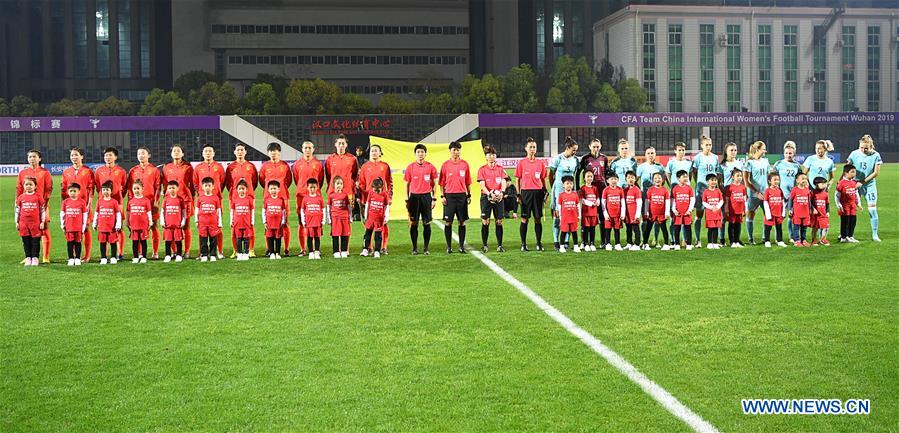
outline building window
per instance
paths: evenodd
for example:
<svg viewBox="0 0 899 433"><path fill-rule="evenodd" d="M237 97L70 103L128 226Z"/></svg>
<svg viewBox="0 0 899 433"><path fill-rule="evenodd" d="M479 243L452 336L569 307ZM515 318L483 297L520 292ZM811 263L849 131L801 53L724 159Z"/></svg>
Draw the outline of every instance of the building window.
<svg viewBox="0 0 899 433"><path fill-rule="evenodd" d="M798 56L797 35L798 29L796 25L784 25L784 46L783 50L784 54L784 111L789 112L793 112L798 111Z"/></svg>
<svg viewBox="0 0 899 433"><path fill-rule="evenodd" d="M96 68L98 78L109 78L110 74L109 37L109 9L108 0L96 0L96 27L95 35L96 37L96 47L97 63Z"/></svg>
<svg viewBox="0 0 899 433"><path fill-rule="evenodd" d="M772 99L771 90L771 61L772 57L771 48L771 25L758 25L758 87L759 111L764 112L771 111L771 103Z"/></svg>
<svg viewBox="0 0 899 433"><path fill-rule="evenodd" d="M700 27L700 111L705 112L710 112L714 111L714 45L715 41L714 24L702 24Z"/></svg>
<svg viewBox="0 0 899 433"><path fill-rule="evenodd" d="M741 99L741 25L727 25L727 106L727 111L736 112L742 110Z"/></svg>
<svg viewBox="0 0 899 433"><path fill-rule="evenodd" d="M537 4L536 17L536 46L537 71L543 71L545 66L545 54L546 50L545 43L545 17L544 2L538 0Z"/></svg>
<svg viewBox="0 0 899 433"><path fill-rule="evenodd" d="M119 63L119 78L131 78L132 73L131 64L132 59L131 52L131 17L130 0L118 0L118 41Z"/></svg>
<svg viewBox="0 0 899 433"><path fill-rule="evenodd" d="M827 50L826 38L822 36L816 39L813 44L813 74L812 78L813 84L813 110L817 112L824 112L827 108L826 72ZM823 31L815 29L815 35L819 34L823 35Z"/></svg>
<svg viewBox="0 0 899 433"><path fill-rule="evenodd" d="M565 7L565 1L553 1L553 20L552 24L553 34L553 58L557 59L561 57L565 54L565 28L566 24Z"/></svg>
<svg viewBox="0 0 899 433"><path fill-rule="evenodd" d="M152 4L148 1L140 1L140 67L141 69L140 74L141 78L150 78L151 74L150 37L150 17L152 9Z"/></svg>
<svg viewBox="0 0 899 433"><path fill-rule="evenodd" d="M868 111L880 111L880 70L881 65L880 58L880 45L881 35L879 26L869 26L867 30L867 107Z"/></svg>
<svg viewBox="0 0 899 433"><path fill-rule="evenodd" d="M669 90L668 95L669 107L669 111L674 112L679 112L683 111L683 67L682 24L672 24L668 26L668 54Z"/></svg>
<svg viewBox="0 0 899 433"><path fill-rule="evenodd" d="M86 0L73 0L72 6L74 23L73 27L74 35L74 73L76 78L86 78L88 74L87 35Z"/></svg>
<svg viewBox="0 0 899 433"><path fill-rule="evenodd" d="M226 75L226 63L225 61L226 57L224 49L215 49L214 54L214 73L215 77L219 80L224 80Z"/></svg>
<svg viewBox="0 0 899 433"><path fill-rule="evenodd" d="M856 106L855 69L856 55L855 51L856 37L854 26L842 26L841 44L842 42L841 56L842 72L841 77L842 81L841 85L842 107L842 111L854 111Z"/></svg>
<svg viewBox="0 0 899 433"><path fill-rule="evenodd" d="M643 24L643 46L642 50L643 68L643 85L647 92L649 105L654 111L657 102L656 95L655 70L656 66L655 29L655 24Z"/></svg>

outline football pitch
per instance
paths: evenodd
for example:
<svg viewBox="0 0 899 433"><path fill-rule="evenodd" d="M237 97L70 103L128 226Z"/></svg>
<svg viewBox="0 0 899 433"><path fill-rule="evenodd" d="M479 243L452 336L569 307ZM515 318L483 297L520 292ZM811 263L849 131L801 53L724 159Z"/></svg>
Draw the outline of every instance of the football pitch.
<svg viewBox="0 0 899 433"><path fill-rule="evenodd" d="M278 260L130 264L65 266L65 241L58 227L59 180L56 176L51 206L54 265L23 268L21 243L13 223L14 177L0 180L0 432L267 432L284 431L375 432L498 432L527 431L688 432L694 430L472 254L444 254L443 230L435 224L430 256L411 256L407 225L402 221L390 222L390 254L379 259L358 257L363 226L354 222L350 259L333 260L329 238L322 239L322 261L294 257ZM506 221L505 253L496 253L492 228L490 260L621 357L719 432L896 432L899 421L899 164L886 164L878 180L881 243L872 243L867 212L860 210L855 244L837 244L839 221L832 205L830 247L713 250L567 253L518 251L518 222ZM740 400L747 399L869 399L869 415L745 415ZM468 220L468 244L480 248L480 220ZM551 220L546 218L543 244L552 245ZM264 244L258 217L256 253L262 255ZM763 228L759 217L755 227L757 241ZM226 230L226 255L230 255L230 233Z"/></svg>

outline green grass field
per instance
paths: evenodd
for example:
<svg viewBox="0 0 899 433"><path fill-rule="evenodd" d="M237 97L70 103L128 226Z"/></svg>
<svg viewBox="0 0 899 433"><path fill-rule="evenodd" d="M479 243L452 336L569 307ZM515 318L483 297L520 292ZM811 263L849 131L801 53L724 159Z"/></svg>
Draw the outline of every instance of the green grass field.
<svg viewBox="0 0 899 433"><path fill-rule="evenodd" d="M362 226L355 222L350 260L332 260L329 239L324 241L322 261L304 259L171 263L64 266L65 244L58 228L59 197L53 193L53 265L23 269L21 244L13 225L14 178L0 180L0 304L0 432L126 432L421 431L555 431L666 432L691 430L471 255L443 255L443 232L435 226L431 256L412 257L405 222L392 222L390 255L379 260L359 258ZM899 165L886 165L879 180L882 244L871 243L867 213L860 212L857 236L863 243L811 248L580 253L518 253L517 222L506 225L507 253L487 255L722 432L887 432L899 430L899 277ZM870 398L871 415L743 415L740 404L742 398ZM468 241L480 247L478 220L471 220ZM552 242L548 223L543 242Z"/></svg>

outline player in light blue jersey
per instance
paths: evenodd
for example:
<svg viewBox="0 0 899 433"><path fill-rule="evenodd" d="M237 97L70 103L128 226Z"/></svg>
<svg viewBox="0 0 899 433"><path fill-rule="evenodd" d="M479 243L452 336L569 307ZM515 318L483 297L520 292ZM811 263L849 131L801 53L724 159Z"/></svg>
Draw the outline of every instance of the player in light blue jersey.
<svg viewBox="0 0 899 433"><path fill-rule="evenodd" d="M876 178L879 174L883 162L879 153L875 150L873 138L869 135L864 135L859 142L859 148L851 153L848 158L848 162L856 167L856 180L862 184L858 189L859 195L865 197L872 230L872 239L877 242L882 241L879 237L878 230L879 219L876 206L877 204L877 191Z"/></svg>
<svg viewBox="0 0 899 433"><path fill-rule="evenodd" d="M802 166L794 160L796 149L796 144L792 141L785 141L783 148L783 152L784 158L774 164L773 169L778 173L780 181L780 187L785 197L790 197L792 189L795 186L796 176L802 172ZM791 219L788 219L788 226L791 242L799 238L798 228L793 226ZM787 208L791 209L791 203L787 201Z"/></svg>
<svg viewBox="0 0 899 433"><path fill-rule="evenodd" d="M804 171L810 179L821 177L827 179L827 187L829 188L832 184L835 171L835 165L833 160L828 156L828 152L833 150L832 144L826 140L817 140L815 147L815 155L807 157L803 163Z"/></svg>
<svg viewBox="0 0 899 433"><path fill-rule="evenodd" d="M669 159L665 167L665 172L669 181L669 186L672 188L678 184L677 179L677 173L683 171L689 174L691 172L693 161L686 159L686 144L683 142L675 142L675 154L674 158ZM669 228L669 233L674 233L674 218L672 218Z"/></svg>
<svg viewBox="0 0 899 433"><path fill-rule="evenodd" d="M573 177L579 165L579 160L575 154L578 148L578 143L569 136L565 137L565 148L562 153L555 156L549 163L549 178L552 185L552 191L551 210L556 211L559 194L565 189L562 180L566 176L571 176ZM561 221L559 217L554 217L553 224L553 230L554 246L556 250L559 250L560 227Z"/></svg>
<svg viewBox="0 0 899 433"><path fill-rule="evenodd" d="M738 149L738 144L731 142L725 144L721 162L720 161L724 188L725 187L733 183L733 174L734 170L745 171L745 166L744 161L737 159ZM723 238L723 234L718 237Z"/></svg>
<svg viewBox="0 0 899 433"><path fill-rule="evenodd" d="M756 141L750 147L748 153L748 157L744 170L744 175L748 191L746 225L749 241L751 245L755 245L754 238L754 224L755 212L764 203L764 194L768 184L768 175L771 170L770 164L766 157L766 144L762 141Z"/></svg>
<svg viewBox="0 0 899 433"><path fill-rule="evenodd" d="M637 166L636 175L639 180L640 189L643 193L643 200L646 201L646 192L650 187L654 186L653 176L658 172L662 177L663 185L669 179L666 175L664 167L656 161L656 149L653 147L648 147L645 151L645 161ZM649 221L643 220L643 232L646 233L646 227L652 225L654 228L654 236L655 242L658 246L658 239L659 225L654 225ZM648 239L644 239L648 243Z"/></svg>
<svg viewBox="0 0 899 433"><path fill-rule="evenodd" d="M678 183L675 181L677 172L684 171L690 174L693 162L690 160L686 159L686 144L683 142L677 142L675 145L675 154L674 158L669 159L665 167L666 176L669 181L669 185L672 187Z"/></svg>
<svg viewBox="0 0 899 433"><path fill-rule="evenodd" d="M619 139L617 146L618 157L610 164L610 169L618 175L619 179L625 179L627 171L632 171L636 172L637 166L636 162L633 158L631 151L630 144L626 139Z"/></svg>
<svg viewBox="0 0 899 433"><path fill-rule="evenodd" d="M639 179L641 189L645 195L646 190L654 185L653 180L654 173L660 173L663 179L663 183L667 182L667 178L664 167L656 161L656 151L654 147L648 147L645 151L645 161L637 166L636 174Z"/></svg>
<svg viewBox="0 0 899 433"><path fill-rule="evenodd" d="M704 135L700 139L701 152L695 155L694 154L691 172L696 185L695 191L696 203L702 203L702 194L708 187L707 180L708 174L722 175L718 156L712 153L712 139ZM696 205L696 220L694 223L694 230L697 241L696 247L701 247L700 238L700 234L702 230L702 226L701 221L704 215L704 210L702 206Z"/></svg>

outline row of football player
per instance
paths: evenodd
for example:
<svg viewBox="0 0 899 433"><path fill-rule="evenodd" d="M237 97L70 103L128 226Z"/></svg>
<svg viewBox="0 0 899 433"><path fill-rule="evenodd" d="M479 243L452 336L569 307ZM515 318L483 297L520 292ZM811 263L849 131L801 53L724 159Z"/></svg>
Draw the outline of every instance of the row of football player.
<svg viewBox="0 0 899 433"><path fill-rule="evenodd" d="M698 200L705 211L708 248L719 249L725 223L731 248L741 248L740 231L748 207L747 194L741 171L735 170L732 184L720 191L716 176L707 176L708 189L695 194L685 171L677 172L678 183L670 191L664 187L662 175L653 176L654 186L643 192L636 185L636 173L627 172L625 188L619 187L617 175L611 174L600 196L592 181L592 173L585 172L585 185L575 193L573 176L562 177L564 191L559 196L554 216L561 219L562 234L560 252L566 252L574 244L573 251L595 251L595 230L599 224L601 232L600 246L608 250L649 250L649 233L655 229L661 231L664 239L663 250L680 249L682 231L687 249L692 249L692 215ZM799 227L800 237L795 246L829 245L827 238L830 202L825 179L817 177L811 190L806 174L800 174L789 198L783 196L778 173L770 173L763 203L765 214L765 245L770 248L772 227L777 245L784 246L781 224L789 212L790 222ZM323 224L330 224L335 258L347 258L350 229L349 196L343 192L343 180L338 178L326 205L318 190L317 180L310 179L307 185L308 193L301 204L301 222L306 227L311 259L319 259ZM198 197L193 215L200 235L200 261L216 261L218 248L216 239L222 228L221 199L213 193L214 181L207 177L202 182L203 194ZM17 199L16 225L23 239L27 265L36 265L46 209L35 194L35 181L29 178L24 181L25 192ZM112 186L104 183L91 224L98 233L102 264L116 263L116 235L123 228L123 213L111 195ZM152 203L143 196L143 184L138 181L133 186L134 199L128 201L124 224L129 229L134 263L146 263L148 230L153 226ZM182 260L181 241L188 214L178 196L178 183L173 181L168 184L158 224L163 226L166 252L165 262ZM60 211L60 227L66 234L69 265L80 265L81 236L89 222L87 205L79 198L79 184L71 184ZM276 180L267 185L268 194L263 201L263 224L266 231L267 253L271 260L280 258L283 228L287 223L287 204L279 193L280 186ZM390 201L383 189L383 181L377 178L365 204L365 229L363 256L369 255L369 246L373 247L373 257L380 257L381 229L389 218ZM231 201L230 226L237 239L237 260L249 260L250 240L255 224L255 204L244 183L238 183L237 196ZM853 165L846 165L835 193L835 200L841 219L840 242L854 242L855 218L860 201ZM622 249L619 232L622 227L626 228L627 244ZM483 251L487 250L487 224L482 229ZM494 203L502 199L501 194L485 198ZM674 242L669 242L669 219ZM810 245L806 238L809 227L812 231ZM579 223L583 244L577 241ZM107 259L107 243L111 246L111 258ZM448 237L447 252L453 251ZM498 251L504 250L499 238Z"/></svg>

